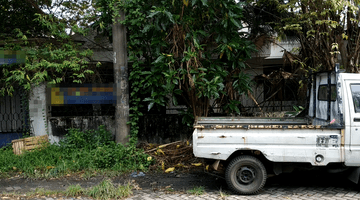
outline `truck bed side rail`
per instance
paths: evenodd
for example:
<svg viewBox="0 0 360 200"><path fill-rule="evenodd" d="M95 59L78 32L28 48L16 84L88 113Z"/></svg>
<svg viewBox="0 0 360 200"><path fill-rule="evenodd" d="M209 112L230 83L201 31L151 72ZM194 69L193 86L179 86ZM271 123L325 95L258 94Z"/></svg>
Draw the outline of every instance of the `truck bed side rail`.
<svg viewBox="0 0 360 200"><path fill-rule="evenodd" d="M229 125L227 124L236 125L309 125L311 121L307 118L261 118L255 117L253 118L247 117L197 117L195 121L195 125Z"/></svg>

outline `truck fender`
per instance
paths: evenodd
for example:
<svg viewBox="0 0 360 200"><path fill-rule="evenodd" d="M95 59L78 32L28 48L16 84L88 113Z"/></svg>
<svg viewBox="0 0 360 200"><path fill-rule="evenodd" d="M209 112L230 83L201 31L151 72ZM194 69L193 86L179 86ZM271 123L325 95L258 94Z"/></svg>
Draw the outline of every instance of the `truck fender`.
<svg viewBox="0 0 360 200"><path fill-rule="evenodd" d="M351 181L357 184L358 184L359 180L360 172L360 167L359 167L352 169L348 177L347 178Z"/></svg>

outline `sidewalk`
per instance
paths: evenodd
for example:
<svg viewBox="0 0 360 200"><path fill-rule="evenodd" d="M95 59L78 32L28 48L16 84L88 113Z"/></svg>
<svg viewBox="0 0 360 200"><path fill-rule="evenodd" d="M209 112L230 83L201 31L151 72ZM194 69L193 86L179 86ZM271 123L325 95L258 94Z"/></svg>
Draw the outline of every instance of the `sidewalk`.
<svg viewBox="0 0 360 200"><path fill-rule="evenodd" d="M147 174L142 177L138 177L134 178L128 175L112 178L113 184L123 184L130 180L134 180L139 186L139 190L133 190L133 195L127 200L181 200L189 199L202 200L225 199L229 200L238 199L246 200L254 199L258 200L273 199L295 200L340 199L360 199L360 194L357 186L340 175L328 174L319 174L306 172L298 174L285 174L277 177L269 178L263 190L258 195L237 195L228 190L224 180L206 173L198 172L197 173L175 174ZM16 177L8 179L0 179L0 200L17 199L50 200L88 200L93 198L85 197L67 197L63 196L57 197L35 196L37 197L28 198L24 195L28 192L41 188L45 190L60 190L65 191L69 185L75 185L79 184L82 188L88 188L97 185L107 177L97 176L84 180L73 177L66 177L58 179L44 180L40 180L24 179ZM200 186L204 187L202 195L191 195L189 191ZM20 196L12 197L11 193L17 193L22 195Z"/></svg>

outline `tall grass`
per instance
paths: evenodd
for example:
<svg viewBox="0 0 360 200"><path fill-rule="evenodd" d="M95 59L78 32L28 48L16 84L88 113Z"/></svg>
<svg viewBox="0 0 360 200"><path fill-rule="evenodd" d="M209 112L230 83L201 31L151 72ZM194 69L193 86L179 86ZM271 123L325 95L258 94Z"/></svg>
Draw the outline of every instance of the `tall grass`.
<svg viewBox="0 0 360 200"><path fill-rule="evenodd" d="M52 144L43 149L24 153L23 155L14 155L11 147L8 147L0 149L0 176L3 176L7 173L15 172L23 174L26 176L39 176L44 178L61 176L68 173L85 170L110 170L122 172L132 170L143 170L147 168L150 163L147 159L147 155L133 145L125 146L118 144L111 140L111 134L106 130L104 126L99 126L98 130L81 131L77 129L70 129L64 140L60 140L59 144Z"/></svg>
<svg viewBox="0 0 360 200"><path fill-rule="evenodd" d="M132 186L129 184L123 186L115 187L112 182L111 180L107 179L103 181L96 186L86 191L86 194L94 198L95 199L121 199L128 196L132 195Z"/></svg>
<svg viewBox="0 0 360 200"><path fill-rule="evenodd" d="M58 191L46 190L42 188L38 188L34 191L26 193L26 196L31 199L31 198L41 196L47 196L45 197L64 195L67 197L71 197L88 196L92 197L95 199L103 200L114 199L123 199L132 195L133 194L132 190L133 186L130 182L123 185L117 185L119 184L114 185L110 179L105 179L97 185L93 187L87 188L83 188L79 185L71 185L64 191ZM14 193L10 195L14 198L21 199L21 194Z"/></svg>

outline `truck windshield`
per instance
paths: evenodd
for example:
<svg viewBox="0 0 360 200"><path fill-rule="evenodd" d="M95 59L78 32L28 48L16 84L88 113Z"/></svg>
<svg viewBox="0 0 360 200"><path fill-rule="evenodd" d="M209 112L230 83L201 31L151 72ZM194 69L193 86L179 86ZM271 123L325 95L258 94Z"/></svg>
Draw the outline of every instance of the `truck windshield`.
<svg viewBox="0 0 360 200"><path fill-rule="evenodd" d="M352 84L350 85L353 99L355 112L358 113L360 112L360 84Z"/></svg>

